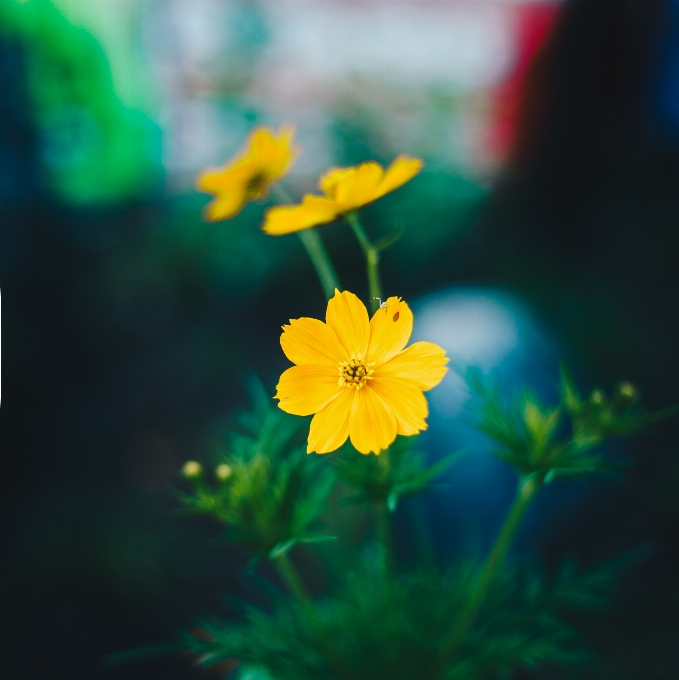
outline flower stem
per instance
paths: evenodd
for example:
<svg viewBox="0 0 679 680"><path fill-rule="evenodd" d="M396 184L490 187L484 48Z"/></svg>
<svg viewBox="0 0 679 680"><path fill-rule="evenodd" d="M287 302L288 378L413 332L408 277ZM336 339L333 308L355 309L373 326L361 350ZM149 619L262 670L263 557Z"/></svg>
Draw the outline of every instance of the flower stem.
<svg viewBox="0 0 679 680"><path fill-rule="evenodd" d="M369 294L371 298L370 302L373 312L379 308L379 303L376 298L382 299L382 293L379 270L380 255L380 251L370 240L364 228L361 223L357 211L346 213L345 218L349 224L357 238L366 257Z"/></svg>
<svg viewBox="0 0 679 680"><path fill-rule="evenodd" d="M317 628L320 640L329 656L338 667L345 673L351 673L351 669L346 667L346 663L335 643L328 633L323 621L311 597L298 572L286 553L279 553L273 560L289 591L304 609Z"/></svg>
<svg viewBox="0 0 679 680"><path fill-rule="evenodd" d="M333 298L335 289L342 290L341 285L326 249L323 244L319 234L312 228L296 232L298 237L303 245L319 277L326 299ZM294 204L293 198L279 185L275 185L270 189L277 203L285 205Z"/></svg>
<svg viewBox="0 0 679 680"><path fill-rule="evenodd" d="M308 229L297 232L299 238L305 248L321 282L326 298L329 299L333 297L335 289L341 290L340 284L326 250L322 242L318 233L313 229Z"/></svg>
<svg viewBox="0 0 679 680"><path fill-rule="evenodd" d="M286 553L280 553L274 558L274 562L290 593L305 607L313 607L313 602L307 589L297 571Z"/></svg>
<svg viewBox="0 0 679 680"><path fill-rule="evenodd" d="M429 677L437 677L443 668L446 662L455 656L466 633L474 621L485 599L488 590L498 570L504 562L512 541L519 527L527 509L536 494L543 485L543 478L531 475L520 480L514 500L503 525L489 554L467 602L451 631L447 645Z"/></svg>
<svg viewBox="0 0 679 680"><path fill-rule="evenodd" d="M384 567L385 575L393 571L393 539L388 502L388 498L385 498L377 503L375 507L376 515L376 525L378 541L381 553L381 560ZM389 484L390 476L390 461L388 457L388 451L384 451L378 458L383 475L383 481L385 486Z"/></svg>

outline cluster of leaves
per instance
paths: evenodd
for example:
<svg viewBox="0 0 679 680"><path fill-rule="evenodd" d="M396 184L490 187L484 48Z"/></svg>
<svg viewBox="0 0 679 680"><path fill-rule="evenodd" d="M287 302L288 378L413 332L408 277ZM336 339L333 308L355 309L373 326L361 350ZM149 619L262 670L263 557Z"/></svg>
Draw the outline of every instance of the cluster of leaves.
<svg viewBox="0 0 679 680"><path fill-rule="evenodd" d="M464 605L476 573L476 565L470 564L445 573L427 567L399 576L385 576L364 565L360 571L348 574L338 593L321 601L311 610L286 597L278 597L271 612L250 608L241 624L207 619L182 638L186 649L197 655L204 666L212 666L235 658L240 660L240 677L271 678L278 680L367 680L429 678L433 680L479 680L501 677L515 670L547 662L566 664L583 662L589 658L580 638L562 617L565 610L597 607L605 602L612 580L611 569L580 575L569 564L549 581L538 570L525 567L505 571L493 584L475 625L467 632L455 656L439 666L436 662L443 657L451 628Z"/></svg>
<svg viewBox="0 0 679 680"><path fill-rule="evenodd" d="M333 459L335 473L340 481L356 490L355 494L343 500L350 503L359 503L386 504L390 511L394 512L400 499L420 493L431 488L433 480L456 460L458 454L453 454L430 466L426 466L424 454L418 449L418 437L398 437L390 448L379 456L358 456L353 448L346 446Z"/></svg>
<svg viewBox="0 0 679 680"><path fill-rule="evenodd" d="M568 477L613 471L619 467L619 462L609 460L600 446L603 442L613 437L631 434L653 421L666 416L666 412L647 414L638 407L636 389L629 383L621 383L610 396L596 389L587 397L581 397L566 369L561 369L560 402L554 407L545 406L532 391L526 390L507 404L496 387L489 386L476 371L469 372L468 383L477 400L477 428L497 444L494 455L518 469L524 475L537 474L546 482L559 477Z"/></svg>
<svg viewBox="0 0 679 680"><path fill-rule="evenodd" d="M325 512L334 481L332 474L317 458L306 454L300 420L272 407L270 398L257 383L253 388L253 409L235 416L239 431L231 434L226 450L218 455L216 472L225 471L220 480L218 475L213 483L208 483L201 474L191 479L192 492L181 496L182 503L192 512L213 517L228 526L227 540L253 549L256 557L275 556L288 550L298 542L312 542L329 538L318 532L319 518Z"/></svg>

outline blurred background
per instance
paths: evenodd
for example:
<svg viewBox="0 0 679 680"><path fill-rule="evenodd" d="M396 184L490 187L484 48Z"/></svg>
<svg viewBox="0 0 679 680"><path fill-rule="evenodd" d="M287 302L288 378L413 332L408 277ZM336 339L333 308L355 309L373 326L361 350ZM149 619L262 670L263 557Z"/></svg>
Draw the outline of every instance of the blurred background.
<svg viewBox="0 0 679 680"><path fill-rule="evenodd" d="M549 395L560 358L568 358L584 388L609 387L623 377L637 384L649 409L679 402L679 0L563 0L1 0L0 5L0 212L4 337L2 432L2 678L34 679L194 678L202 674L185 659L169 658L110 668L103 659L114 652L168 641L195 616L218 610L225 593L243 591L240 572L248 557L220 545L214 528L179 516L172 493L183 460L203 457L221 443L233 409L247 407L247 377L256 373L270 392L286 362L277 344L281 325L291 317L324 315L324 299L296 237L270 238L258 231L263 206L253 203L231 222L205 225L199 217L207 198L192 188L198 170L227 161L255 125L293 122L303 152L285 185L296 196L313 189L323 169L374 159L387 164L401 152L424 158L426 168L414 181L363 211L365 224L376 237L403 226L405 236L383 257L385 293L403 296L417 308L415 335L443 344L459 363L499 370L510 386L530 383ZM599 655L598 663L572 677L660 680L679 676L679 421L659 424L623 447L632 460L626 481L555 491L529 520L520 542L552 566L567 554L590 566L641 545L649 555L622 578L615 607L579 623ZM469 522L481 537L494 527L512 492L507 471L482 453L448 477L450 487L425 502L437 555L454 553ZM431 427L424 440L433 458L474 439L456 420L464 408L464 392L453 373L432 397ZM367 297L363 262L346 227L339 223L320 228L346 288ZM552 668L530 677L563 677ZM414 549L403 537L403 555Z"/></svg>

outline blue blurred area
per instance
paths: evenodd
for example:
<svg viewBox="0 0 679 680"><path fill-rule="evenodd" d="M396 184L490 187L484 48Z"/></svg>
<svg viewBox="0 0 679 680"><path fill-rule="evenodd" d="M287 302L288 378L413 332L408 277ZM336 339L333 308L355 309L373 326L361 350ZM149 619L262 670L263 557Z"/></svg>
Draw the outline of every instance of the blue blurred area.
<svg viewBox="0 0 679 680"><path fill-rule="evenodd" d="M547 404L558 402L559 362L564 358L564 351L530 310L514 296L504 291L479 288L453 288L440 291L417 300L413 305L416 321L414 339L432 341L445 348L451 358L450 371L439 386L428 395L430 407L429 429L423 439L431 459L436 460L461 450L462 458L438 479L442 486L426 500L428 517L433 526L433 537L440 552L451 554L461 552L484 553L492 542L514 497L517 481L516 470L492 456L492 442L474 428L474 399L467 386L466 375L470 368L481 369L488 381L499 384L502 395L508 400L525 389L531 389ZM518 548L538 548L546 532L558 532L566 524L575 524L583 515L589 498L603 503L607 484L599 480L554 482L544 489L527 515L517 540Z"/></svg>

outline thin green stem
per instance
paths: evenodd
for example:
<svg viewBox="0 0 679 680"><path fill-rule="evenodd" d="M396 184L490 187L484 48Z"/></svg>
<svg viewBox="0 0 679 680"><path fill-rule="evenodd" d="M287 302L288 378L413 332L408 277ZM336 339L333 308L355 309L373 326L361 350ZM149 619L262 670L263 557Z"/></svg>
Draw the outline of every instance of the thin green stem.
<svg viewBox="0 0 679 680"><path fill-rule="evenodd" d="M515 498L503 525L489 554L466 604L452 629L444 652L428 677L436 677L445 665L457 652L465 634L474 622L485 599L489 587L506 557L514 537L519 527L527 509L535 495L543 485L543 478L530 475L519 482Z"/></svg>
<svg viewBox="0 0 679 680"><path fill-rule="evenodd" d="M313 607L313 601L307 589L293 564L286 553L279 553L273 560L278 570L290 593L297 599L299 603L306 607Z"/></svg>
<svg viewBox="0 0 679 680"><path fill-rule="evenodd" d="M342 290L340 282L327 252L318 233L311 228L296 232L298 237L305 249L319 277L326 299L333 298L335 289ZM295 203L289 195L280 185L274 185L271 189L271 193L279 204L289 205Z"/></svg>
<svg viewBox="0 0 679 680"><path fill-rule="evenodd" d="M326 298L329 299L333 297L335 289L341 290L340 284L326 250L322 243L320 236L314 229L308 229L297 232L299 238L305 248L321 282Z"/></svg>
<svg viewBox="0 0 679 680"><path fill-rule="evenodd" d="M382 298L382 290L379 271L380 255L380 251L370 240L364 228L361 223L357 211L346 213L345 218L349 224L357 238L364 252L366 258L368 283L371 307L373 312L377 310L380 304L378 300Z"/></svg>
<svg viewBox="0 0 679 680"><path fill-rule="evenodd" d="M385 573L390 573L393 569L394 558L393 555L393 537L391 525L390 514L388 506L388 497L375 504L377 534L381 555L381 560L384 567ZM384 451L379 457L379 464L381 468L385 486L389 485L390 475L390 461L388 457L388 451Z"/></svg>
<svg viewBox="0 0 679 680"><path fill-rule="evenodd" d="M309 617L315 622L322 643L326 651L340 669L347 673L352 669L347 669L344 659L332 638L330 636L308 591L295 567L286 553L279 553L273 560L289 591L304 609Z"/></svg>

